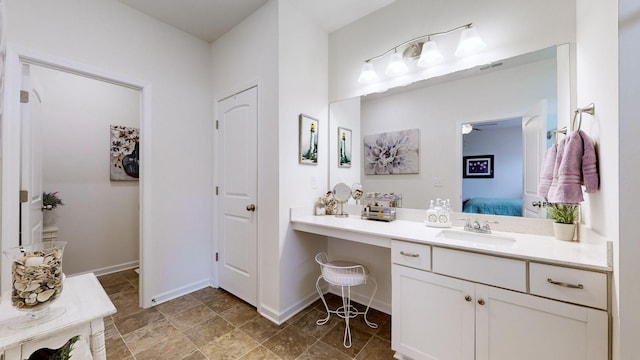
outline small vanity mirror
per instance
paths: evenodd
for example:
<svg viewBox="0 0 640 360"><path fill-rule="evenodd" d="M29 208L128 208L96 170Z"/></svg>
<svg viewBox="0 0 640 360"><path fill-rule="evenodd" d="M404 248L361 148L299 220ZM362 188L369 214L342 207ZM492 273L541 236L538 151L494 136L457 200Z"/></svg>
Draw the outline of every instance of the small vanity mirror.
<svg viewBox="0 0 640 360"><path fill-rule="evenodd" d="M351 192L352 192L351 196L356 202L356 204L358 204L358 200L362 198L363 194L364 194L362 185L359 183L354 183L351 188Z"/></svg>
<svg viewBox="0 0 640 360"><path fill-rule="evenodd" d="M347 217L348 213L344 212L343 208L343 204L348 201L352 194L351 188L347 185L343 183L338 183L340 184L335 185L333 191L334 196L338 202L339 206L338 211L335 215L337 217Z"/></svg>

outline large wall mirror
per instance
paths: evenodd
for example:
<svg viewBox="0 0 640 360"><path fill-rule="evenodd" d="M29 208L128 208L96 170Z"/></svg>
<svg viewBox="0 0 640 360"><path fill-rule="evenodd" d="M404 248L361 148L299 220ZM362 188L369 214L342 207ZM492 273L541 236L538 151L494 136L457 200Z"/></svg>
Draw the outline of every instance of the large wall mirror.
<svg viewBox="0 0 640 360"><path fill-rule="evenodd" d="M565 125L570 112L570 100L569 45L552 47L440 77L421 81L405 87L330 104L330 151L329 184L361 182L365 192L400 193L403 197L403 207L421 209L427 208L431 199L450 199L454 211L462 211L463 207L481 201L489 203L497 199L519 209L495 214L520 216L545 217L547 213L530 206L538 200L535 193L542 154L556 139L554 130ZM382 156L396 156L393 152L404 144L383 144L394 151L381 150L376 154L367 153L363 146L363 138L378 134L391 134L416 129L419 133L418 156L404 157L418 163L409 164L417 173L372 174L364 168L376 161L391 161ZM339 136L338 127L351 129L353 139L351 168L338 167ZM483 166L488 165L486 155L491 155L491 177ZM492 210L479 210L488 214Z"/></svg>

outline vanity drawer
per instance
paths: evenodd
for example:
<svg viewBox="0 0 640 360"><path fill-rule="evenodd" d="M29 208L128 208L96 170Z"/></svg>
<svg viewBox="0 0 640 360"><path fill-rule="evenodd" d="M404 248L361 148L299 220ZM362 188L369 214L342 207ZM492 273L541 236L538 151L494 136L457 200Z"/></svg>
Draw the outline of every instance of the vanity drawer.
<svg viewBox="0 0 640 360"><path fill-rule="evenodd" d="M409 242L394 240L391 244L392 263L429 271L431 270L431 248L429 245L413 243Z"/></svg>
<svg viewBox="0 0 640 360"><path fill-rule="evenodd" d="M606 310L607 308L607 278L606 274L596 272L535 263L530 263L530 293L546 297Z"/></svg>
<svg viewBox="0 0 640 360"><path fill-rule="evenodd" d="M524 292L526 292L526 264L524 261L449 249L434 247L432 258L432 271L436 273L504 288Z"/></svg>

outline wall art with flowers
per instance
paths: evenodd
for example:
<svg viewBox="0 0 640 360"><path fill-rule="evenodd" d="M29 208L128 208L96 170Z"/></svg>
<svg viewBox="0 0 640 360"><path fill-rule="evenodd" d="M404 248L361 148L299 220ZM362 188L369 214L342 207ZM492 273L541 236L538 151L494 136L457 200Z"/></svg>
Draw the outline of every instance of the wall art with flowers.
<svg viewBox="0 0 640 360"><path fill-rule="evenodd" d="M110 132L111 155L110 160L110 179L118 181L121 180L139 180L139 158L140 154L139 145L139 129L137 128L114 125L110 125Z"/></svg>
<svg viewBox="0 0 640 360"><path fill-rule="evenodd" d="M364 171L366 175L401 174L415 174L419 173L419 129L411 129L407 130L368 135L364 137Z"/></svg>

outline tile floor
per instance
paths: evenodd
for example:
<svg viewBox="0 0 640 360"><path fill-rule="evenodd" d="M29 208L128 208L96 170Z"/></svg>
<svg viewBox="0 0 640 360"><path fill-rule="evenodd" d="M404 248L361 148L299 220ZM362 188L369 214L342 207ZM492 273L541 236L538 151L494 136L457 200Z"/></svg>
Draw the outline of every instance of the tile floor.
<svg viewBox="0 0 640 360"><path fill-rule="evenodd" d="M138 308L138 274L130 270L98 277L118 312L105 320L105 335L108 360L139 360L264 359L306 360L319 359L345 360L352 359L394 359L390 346L390 316L375 310L370 310L369 319L379 325L378 329L369 329L360 316L352 321L352 348L343 348L344 321L333 316L329 322L321 327L314 322L324 316L324 306L319 300L280 326L276 325L258 314L256 309L221 289L206 288L148 309ZM341 299L330 294L327 301L334 307Z"/></svg>

